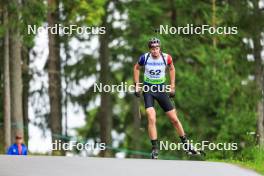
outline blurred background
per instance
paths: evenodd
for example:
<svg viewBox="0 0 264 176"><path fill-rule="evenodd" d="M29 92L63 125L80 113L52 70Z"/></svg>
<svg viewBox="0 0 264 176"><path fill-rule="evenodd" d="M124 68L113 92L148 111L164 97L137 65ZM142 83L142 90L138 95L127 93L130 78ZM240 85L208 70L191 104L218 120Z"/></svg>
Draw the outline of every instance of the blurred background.
<svg viewBox="0 0 264 176"><path fill-rule="evenodd" d="M24 133L24 140L28 147L30 154L94 156L111 157L149 158L150 142L148 138L143 99L137 99L132 93L99 93L93 91L93 84L98 83L108 84L133 83L133 64L137 62L140 55L148 51L147 42L151 37L158 37L161 41L162 51L172 56L176 70L176 96L174 100L178 115L189 137L196 142L204 140L216 143L221 142L238 143L238 151L207 151L207 160L221 160L240 163L263 171L264 151L264 104L263 100L264 80L263 62L264 58L264 0L242 0L238 1L224 0L133 0L7 0L0 0L0 80L1 84L0 95L0 150L3 155L8 147L13 142L17 131ZM161 25L176 26L185 26L189 23L198 26L206 24L214 27L221 26L238 27L238 35L209 35L160 34L154 31ZM70 35L56 35L41 29L37 34L27 34L28 25L45 26L53 26L54 24L102 27L106 29L106 34L81 35L74 33ZM51 151L51 143L58 139L67 142L73 140L81 142L105 142L107 147L106 151ZM178 142L178 136L162 110L157 106L157 124L160 141ZM161 159L190 159L181 151L161 151Z"/></svg>

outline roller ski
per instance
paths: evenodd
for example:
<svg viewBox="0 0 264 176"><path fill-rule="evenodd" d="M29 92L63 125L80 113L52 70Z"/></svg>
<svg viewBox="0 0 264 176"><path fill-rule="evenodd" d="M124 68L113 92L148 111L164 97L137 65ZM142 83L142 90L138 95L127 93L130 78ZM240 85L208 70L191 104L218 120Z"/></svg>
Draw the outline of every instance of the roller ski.
<svg viewBox="0 0 264 176"><path fill-rule="evenodd" d="M199 150L195 148L190 144L189 143L187 143L183 145L186 145L186 147L183 147L183 149L188 156L205 156L206 155L204 151L200 150Z"/></svg>
<svg viewBox="0 0 264 176"><path fill-rule="evenodd" d="M183 145L183 149L188 156L206 156L205 152L201 150L196 149L190 142L189 144L189 142L184 135L182 138L181 136L181 140Z"/></svg>
<svg viewBox="0 0 264 176"><path fill-rule="evenodd" d="M154 148L153 147L151 154L151 159L158 159L158 149Z"/></svg>

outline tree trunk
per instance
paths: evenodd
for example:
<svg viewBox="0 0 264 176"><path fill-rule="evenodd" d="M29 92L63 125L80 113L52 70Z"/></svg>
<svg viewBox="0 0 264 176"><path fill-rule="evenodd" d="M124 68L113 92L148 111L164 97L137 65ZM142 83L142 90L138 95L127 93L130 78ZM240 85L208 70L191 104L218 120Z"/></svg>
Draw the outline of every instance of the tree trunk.
<svg viewBox="0 0 264 176"><path fill-rule="evenodd" d="M9 61L9 33L8 29L6 29L4 39L4 128L5 140L4 145L6 150L10 145L11 143L11 114L10 116L11 111L11 107L10 102L11 104L10 93L10 80ZM3 18L4 22L4 26L7 26L8 22L8 12L6 6L4 9L4 14Z"/></svg>
<svg viewBox="0 0 264 176"><path fill-rule="evenodd" d="M61 90L61 71L60 50L59 35L55 34L51 34L49 30L48 36L49 40L49 45L48 43L49 48L48 63L49 91L50 111L49 122L52 134L52 142L59 140L62 134L62 106L61 101L62 97ZM48 26L52 27L57 23L59 23L59 9L58 11L59 1L57 0L48 0ZM53 151L53 154L61 154L61 152L59 152Z"/></svg>
<svg viewBox="0 0 264 176"><path fill-rule="evenodd" d="M212 0L212 27L216 28L216 0ZM216 36L213 36L213 45L215 49L217 45L217 40Z"/></svg>
<svg viewBox="0 0 264 176"><path fill-rule="evenodd" d="M132 98L132 103L131 108L132 106L133 120L133 127L132 142L133 150L140 150L140 140L139 142L140 136L140 128L141 120L140 105L139 101L141 101L140 99L134 96ZM131 157L136 158L140 158L140 155L134 155Z"/></svg>
<svg viewBox="0 0 264 176"><path fill-rule="evenodd" d="M176 22L177 18L177 13L176 9L175 5L176 7L176 2L174 0L170 0L171 14L170 16L171 20L171 25L173 26L177 26L177 20Z"/></svg>
<svg viewBox="0 0 264 176"><path fill-rule="evenodd" d="M262 29L259 25L254 28L253 35L253 43L254 47L253 49L253 53L255 60L255 75L257 88L260 98L257 104L257 141L260 146L264 146L264 70L262 61L261 56L262 47L261 44L261 35ZM255 0L251 2L253 2L254 12L254 17L257 18L261 15L261 11L259 8L258 4L258 0Z"/></svg>
<svg viewBox="0 0 264 176"><path fill-rule="evenodd" d="M260 35L253 38L254 48L254 52L255 64L255 73L256 83L258 88L258 92L261 98L259 100L257 104L257 132L258 136L257 139L259 145L264 146L264 103L263 98L264 84L263 80L264 74L263 66L261 58L261 52L262 48L260 42L260 37L261 37Z"/></svg>
<svg viewBox="0 0 264 176"><path fill-rule="evenodd" d="M106 26L106 34L102 35L99 36L100 43L100 47L99 51L100 55L99 57L100 65L100 83L102 83L102 85L109 85L110 83L110 78L109 59L110 55L109 46L109 25L107 22L107 15L108 17L107 11L108 3L106 3L105 8L106 13L103 18L102 22L102 26ZM106 143L107 146L111 145L111 138L112 118L111 97L110 93L105 92L101 92L101 100L99 113L100 125L100 138L102 143ZM106 149L107 150L100 152L100 156L106 157L104 156L110 156L110 151Z"/></svg>
<svg viewBox="0 0 264 176"><path fill-rule="evenodd" d="M29 139L28 130L28 125L29 121L28 112L28 106L29 88L30 77L29 74L29 49L25 47L23 47L22 50L22 55L23 65L22 69L23 87L23 92L22 96L23 100L23 113L24 131L24 141L27 146L28 143L28 137Z"/></svg>
<svg viewBox="0 0 264 176"><path fill-rule="evenodd" d="M132 146L133 150L140 150L141 144L142 143L138 140L141 138L140 126L141 128L141 118L140 105L140 101L142 101L142 99L140 98L138 98L133 95L131 97L131 107L133 119L133 132L131 135L130 133L131 137L132 140L130 145ZM132 58L137 58L140 53L138 52L137 51L135 47L132 48L132 54L133 52ZM133 154L132 156L131 154L131 158L141 158L141 156L137 154ZM135 31L134 35L135 39L137 37L136 35L138 32L139 31Z"/></svg>
<svg viewBox="0 0 264 176"><path fill-rule="evenodd" d="M23 125L22 94L22 87L23 89L22 80L22 70L21 49L21 37L20 33L19 28L16 23L16 25L11 26L10 33L13 34L9 36L10 42L10 52L9 50L10 58L10 70L11 92L11 117L12 127L11 134L12 134L11 138L12 142L15 142L15 137L16 133L18 133L23 134L24 128L23 130ZM13 5L17 8L17 13L12 13L12 15L10 15L10 20L15 21L19 21L19 1L12 1Z"/></svg>

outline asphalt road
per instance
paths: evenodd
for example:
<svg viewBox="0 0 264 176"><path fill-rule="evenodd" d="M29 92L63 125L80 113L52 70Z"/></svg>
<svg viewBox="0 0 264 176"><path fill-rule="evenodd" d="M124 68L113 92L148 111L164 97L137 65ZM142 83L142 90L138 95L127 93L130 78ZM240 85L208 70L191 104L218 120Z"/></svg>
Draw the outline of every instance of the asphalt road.
<svg viewBox="0 0 264 176"><path fill-rule="evenodd" d="M234 165L216 162L194 161L159 160L141 159L118 159L110 158L68 157L46 156L12 156L0 155L0 176L79 176L131 176L201 176L262 176L252 171Z"/></svg>

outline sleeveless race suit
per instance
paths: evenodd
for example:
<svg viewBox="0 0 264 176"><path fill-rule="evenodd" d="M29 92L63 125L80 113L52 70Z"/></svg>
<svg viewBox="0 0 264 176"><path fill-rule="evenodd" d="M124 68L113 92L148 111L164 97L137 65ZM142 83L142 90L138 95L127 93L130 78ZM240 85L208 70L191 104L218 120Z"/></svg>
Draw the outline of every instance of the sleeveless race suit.
<svg viewBox="0 0 264 176"><path fill-rule="evenodd" d="M170 55L162 52L159 58L153 58L150 53L146 53L142 55L141 54L138 64L145 67L144 76L144 85L151 86L155 85L156 86L164 86L164 84L166 80L166 76L166 74L165 76L167 64L168 65L172 64L172 59ZM174 108L169 98L168 94L164 91L159 91L155 92L149 91L147 92L143 92L145 107L145 108L154 107L154 100L156 100L165 112L172 110Z"/></svg>

